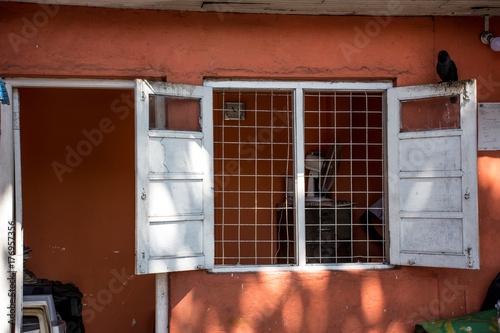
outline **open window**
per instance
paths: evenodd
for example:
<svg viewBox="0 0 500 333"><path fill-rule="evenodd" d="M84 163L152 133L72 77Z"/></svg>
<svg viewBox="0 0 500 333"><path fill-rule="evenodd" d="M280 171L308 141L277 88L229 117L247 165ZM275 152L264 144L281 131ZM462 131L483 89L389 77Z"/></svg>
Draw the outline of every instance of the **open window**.
<svg viewBox="0 0 500 333"><path fill-rule="evenodd" d="M479 269L477 186L476 113L476 85L474 80L388 89L388 152L390 259L390 264Z"/></svg>
<svg viewBox="0 0 500 333"><path fill-rule="evenodd" d="M158 273L209 268L213 266L213 225L212 116L212 89L208 87L135 80L136 122L136 274Z"/></svg>
<svg viewBox="0 0 500 333"><path fill-rule="evenodd" d="M139 274L210 268L216 271L233 270L258 270L263 266L297 269L314 266L329 269L352 267L376 268L391 265L408 265L479 269L477 198L476 89L474 80L418 86L392 88L391 82L284 82L262 81L207 81L203 87L136 80L136 178L137 270Z"/></svg>
<svg viewBox="0 0 500 333"><path fill-rule="evenodd" d="M207 81L213 88L214 141L215 235L215 271L238 269L258 270L263 266L273 266L282 269L357 267L380 267L387 263L385 222L379 218L371 220L368 226L365 213L370 209L380 213L385 210L383 206L373 207L385 194L385 96L387 88L392 86L390 82L301 82L255 81ZM238 117L226 117L232 106L237 106Z"/></svg>

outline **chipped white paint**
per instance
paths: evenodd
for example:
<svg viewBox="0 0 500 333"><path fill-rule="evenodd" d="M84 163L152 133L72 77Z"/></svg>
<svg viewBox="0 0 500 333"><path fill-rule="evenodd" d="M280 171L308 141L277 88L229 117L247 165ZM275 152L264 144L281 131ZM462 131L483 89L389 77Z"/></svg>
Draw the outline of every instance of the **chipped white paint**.
<svg viewBox="0 0 500 333"><path fill-rule="evenodd" d="M171 83L136 80L136 210L136 274L160 273L213 267L214 250L213 219L212 122L212 88ZM201 132L181 131L159 128L149 129L149 95L160 96L194 99L200 101ZM155 116L165 112L164 105L156 104Z"/></svg>
<svg viewBox="0 0 500 333"><path fill-rule="evenodd" d="M476 84L474 79L452 83L394 88L388 90L388 151L390 260L390 264L479 269L479 256L477 190L476 112ZM401 101L445 96L460 95L460 129L442 130L431 130L416 132L401 132Z"/></svg>
<svg viewBox="0 0 500 333"><path fill-rule="evenodd" d="M56 245L57 246L52 246L50 245L48 246L52 248L52 253L55 253L55 250L58 250L62 252L66 251L66 248L65 247L61 247Z"/></svg>

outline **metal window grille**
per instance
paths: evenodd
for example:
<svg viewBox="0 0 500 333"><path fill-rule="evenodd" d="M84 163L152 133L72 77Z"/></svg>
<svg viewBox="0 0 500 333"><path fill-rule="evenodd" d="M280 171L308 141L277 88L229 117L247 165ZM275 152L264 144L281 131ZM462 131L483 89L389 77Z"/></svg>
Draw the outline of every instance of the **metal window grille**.
<svg viewBox="0 0 500 333"><path fill-rule="evenodd" d="M304 106L298 109L303 112L304 128L303 142L295 142L293 123L295 108L293 90L231 89L215 89L214 94L215 257L215 265L246 265L297 264L296 249L296 225L294 207L294 144L303 145L305 154L305 220L306 264L323 263L386 262L384 206L379 200L385 195L385 116L383 110L383 92L360 91L304 90Z"/></svg>
<svg viewBox="0 0 500 333"><path fill-rule="evenodd" d="M304 146L307 189L305 210L306 238L306 263L384 262L386 256L384 243L385 227L383 220L383 204L385 171L384 152L384 128L383 97L381 92L358 91L306 91L304 98Z"/></svg>
<svg viewBox="0 0 500 333"><path fill-rule="evenodd" d="M289 91L233 90L215 90L214 95L214 171L215 193L215 263L219 265L255 265L276 264L281 245L279 241L276 207L286 202L287 191L286 184L289 177L293 178L293 92Z"/></svg>

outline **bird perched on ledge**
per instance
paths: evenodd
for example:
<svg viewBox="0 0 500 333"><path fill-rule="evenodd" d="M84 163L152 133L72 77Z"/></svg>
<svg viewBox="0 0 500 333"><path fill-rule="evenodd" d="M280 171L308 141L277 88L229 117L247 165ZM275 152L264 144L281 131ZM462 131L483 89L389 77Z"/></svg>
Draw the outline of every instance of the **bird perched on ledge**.
<svg viewBox="0 0 500 333"><path fill-rule="evenodd" d="M440 82L445 82L458 81L458 77L457 68L454 62L450 57L447 51L443 50L438 53L438 62L436 66L437 75L438 74L442 81ZM457 102L457 96L451 96L449 100L453 103Z"/></svg>

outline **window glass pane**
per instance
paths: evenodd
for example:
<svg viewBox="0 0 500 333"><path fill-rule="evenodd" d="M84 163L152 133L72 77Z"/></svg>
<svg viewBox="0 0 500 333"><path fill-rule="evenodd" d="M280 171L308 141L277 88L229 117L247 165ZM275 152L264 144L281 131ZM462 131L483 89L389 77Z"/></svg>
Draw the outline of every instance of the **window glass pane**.
<svg viewBox="0 0 500 333"><path fill-rule="evenodd" d="M459 96L445 97L409 100L402 101L401 108L401 132L447 129L456 129L460 128L460 109Z"/></svg>
<svg viewBox="0 0 500 333"><path fill-rule="evenodd" d="M200 100L196 99L178 98L154 95L149 95L149 128L159 130L199 131L200 131Z"/></svg>

